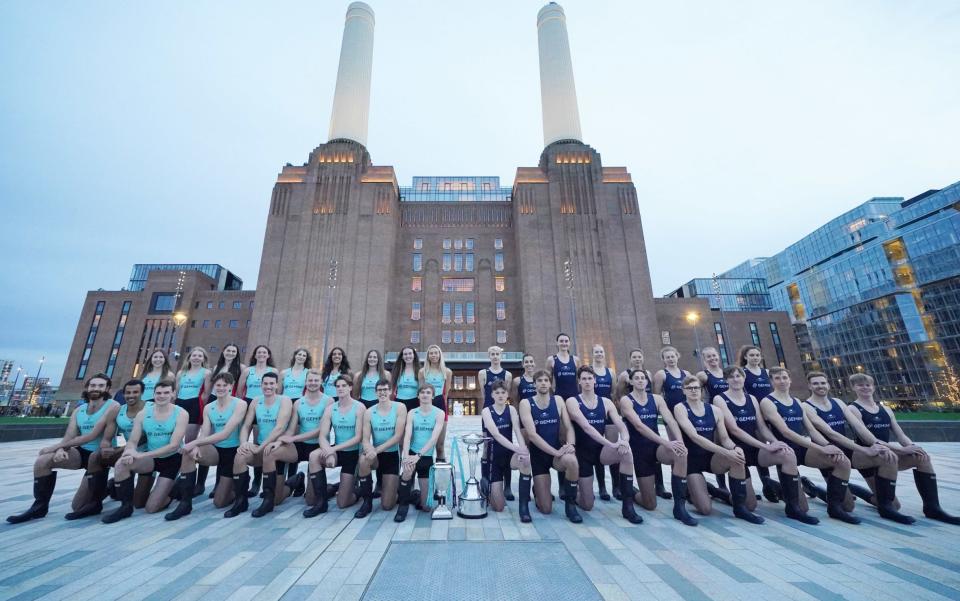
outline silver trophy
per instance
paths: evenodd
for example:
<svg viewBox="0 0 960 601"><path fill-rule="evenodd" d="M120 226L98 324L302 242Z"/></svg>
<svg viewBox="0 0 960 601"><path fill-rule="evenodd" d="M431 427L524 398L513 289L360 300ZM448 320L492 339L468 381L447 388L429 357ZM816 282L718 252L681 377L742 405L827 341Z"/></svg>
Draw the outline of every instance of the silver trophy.
<svg viewBox="0 0 960 601"><path fill-rule="evenodd" d="M469 475L462 493L459 497L459 505L457 514L461 517L471 519L483 518L487 516L486 500L480 488L480 484L475 475L477 465L480 446L491 438L476 433L469 433L459 438L467 447L469 471Z"/></svg>
<svg viewBox="0 0 960 601"><path fill-rule="evenodd" d="M447 462L436 462L433 467L434 483L434 489L437 500L437 504L430 515L433 520L443 520L452 519L453 515L451 511L446 505L448 492L451 484L453 473L453 465Z"/></svg>

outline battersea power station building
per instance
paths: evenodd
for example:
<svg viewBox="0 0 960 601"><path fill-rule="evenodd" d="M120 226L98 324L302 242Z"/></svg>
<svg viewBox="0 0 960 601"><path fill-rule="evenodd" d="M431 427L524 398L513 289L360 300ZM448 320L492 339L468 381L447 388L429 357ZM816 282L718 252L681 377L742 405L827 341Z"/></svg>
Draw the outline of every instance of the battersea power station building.
<svg viewBox="0 0 960 601"><path fill-rule="evenodd" d="M281 368L296 348L307 347L319 363L326 349L344 347L354 369L360 368L368 349L382 350L390 362L405 344L422 350L439 343L455 376L451 398L460 400L471 414L480 395L476 372L487 363L486 349L495 344L505 349L504 364L517 373L523 353L533 353L539 365L554 350L558 332L572 335L578 356L589 361L594 343L604 346L610 368L625 369L630 348L644 348L648 370L660 367L659 348L669 344L682 351L681 368L699 370L698 348L713 346L732 364L739 345L754 344L762 349L768 366L780 364L799 369L802 363L787 313L760 310L721 311L707 297L654 299L641 220L642 205L626 167L604 165L599 152L583 142L564 9L551 2L537 14L544 148L537 164L518 168L512 186L502 186L498 177L415 177L410 186L401 186L392 167L374 163L375 149L366 148L373 57L374 13L365 3L353 2L347 11L328 140L313 150L304 164L283 166L264 209L267 221L256 291L243 291L239 278L218 265L138 265L126 290L88 292L61 384L59 399L76 400L85 376L105 369L118 380L142 373L150 353L158 348L182 358L189 347L202 346L216 358L224 344L238 343L246 361L255 344L268 344Z"/></svg>

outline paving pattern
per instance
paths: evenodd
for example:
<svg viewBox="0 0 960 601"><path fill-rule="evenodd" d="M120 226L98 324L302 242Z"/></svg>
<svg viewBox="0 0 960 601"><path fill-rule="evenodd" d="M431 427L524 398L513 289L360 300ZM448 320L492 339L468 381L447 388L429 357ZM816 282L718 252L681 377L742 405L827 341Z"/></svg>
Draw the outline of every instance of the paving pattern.
<svg viewBox="0 0 960 601"><path fill-rule="evenodd" d="M61 472L48 517L19 526L0 524L0 599L165 601L173 599L342 600L380 597L378 582L397 569L396 559L404 556L420 571L424 570L411 542L452 541L446 561L472 565L476 572L489 574L491 585L475 592L476 600L511 598L498 583L506 576L504 568L489 573L482 557L495 546L474 546L467 542L542 542L542 553L529 552L531 562L517 568L545 582L585 575L602 599L725 600L776 598L805 600L960 599L960 528L920 518L914 526L900 526L878 518L872 509L861 504L856 511L865 524L854 527L825 518L825 506L813 501L811 512L824 520L817 526L804 526L782 517L782 507L763 502L758 511L768 520L758 527L733 519L728 507L719 506L694 529L671 519L669 501L650 513L637 508L646 522L631 527L619 515L619 502L599 502L579 526L568 523L555 505L553 516L540 515L532 505L533 523L521 525L513 502L505 512L480 520L431 521L428 514L412 511L405 524L394 524L391 514L377 510L365 520L353 519L354 508L335 510L309 521L301 517L302 499L291 499L265 518L224 519L208 499L196 503L193 515L172 524L138 511L133 518L108 526L94 519L68 522L63 519L81 472ZM0 517L24 510L32 501L31 461L47 440L0 444ZM944 507L960 514L960 443L925 444L934 457ZM900 495L906 513L920 517L920 501L909 473L903 473ZM463 433L480 428L478 418L452 418L450 432ZM576 563L580 571L532 559L558 552ZM436 598L423 589L415 599L457 598L441 587ZM505 545L502 552L514 552L517 546Z"/></svg>

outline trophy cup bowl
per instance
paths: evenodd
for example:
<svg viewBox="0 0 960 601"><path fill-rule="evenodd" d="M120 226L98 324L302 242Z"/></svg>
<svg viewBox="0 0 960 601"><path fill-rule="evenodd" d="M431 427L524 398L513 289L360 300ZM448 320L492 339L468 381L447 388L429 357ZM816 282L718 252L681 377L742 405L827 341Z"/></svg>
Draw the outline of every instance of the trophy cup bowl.
<svg viewBox="0 0 960 601"><path fill-rule="evenodd" d="M448 491L450 488L453 472L453 465L447 462L436 462L433 467L434 483L434 489L437 500L437 504L430 515L433 520L443 520L452 519L453 515L446 504Z"/></svg>
<svg viewBox="0 0 960 601"><path fill-rule="evenodd" d="M491 439L477 432L460 436L460 440L467 446L469 477L465 483L464 490L459 497L458 509L457 514L461 517L468 519L478 519L487 517L486 500L480 488L480 484L475 475L477 465L480 445Z"/></svg>

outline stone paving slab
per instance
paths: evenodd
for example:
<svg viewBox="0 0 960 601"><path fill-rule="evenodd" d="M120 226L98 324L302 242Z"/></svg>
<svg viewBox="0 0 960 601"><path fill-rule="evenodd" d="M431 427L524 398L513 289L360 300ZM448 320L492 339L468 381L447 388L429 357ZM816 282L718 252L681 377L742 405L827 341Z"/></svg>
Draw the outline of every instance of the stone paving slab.
<svg viewBox="0 0 960 601"><path fill-rule="evenodd" d="M492 513L484 520L433 521L413 509L406 523L398 524L377 508L366 520L353 519L354 508L336 509L312 521L302 518L303 499L290 499L267 517L256 520L246 515L226 521L208 499L197 500L193 515L174 523L138 511L133 518L108 526L94 519L68 523L62 519L82 474L62 471L48 517L22 525L0 524L0 599L86 600L253 599L261 600L362 599L388 553L426 541L452 541L450 561L471 561L470 541L508 545L520 540L527 544L561 545L603 599L697 599L720 601L779 597L806 601L844 599L849 601L896 597L921 600L960 599L960 529L921 518L921 505L909 473L902 473L899 494L905 512L921 519L912 527L880 520L872 509L859 503L857 512L866 522L857 527L826 519L824 505L811 501L812 513L823 519L819 526L805 526L783 518L782 507L762 502L758 510L768 522L756 527L732 518L729 507L720 506L696 528L688 528L671 518L669 501L650 513L637 508L646 521L638 526L627 525L619 515L619 503L599 501L580 526L563 519L562 504L555 504L554 515L543 516L531 505L533 524L520 523L514 502L501 514ZM0 443L0 517L19 512L30 504L32 483L31 464L38 450L50 441ZM960 443L925 443L934 458L944 507L960 514ZM451 434L479 430L478 417L451 418ZM562 581L568 574L551 574L551 565L528 566L540 579ZM493 594L478 590L476 599L493 599ZM819 479L818 472L804 468L804 474ZM483 574L486 566L477 560L476 571Z"/></svg>

